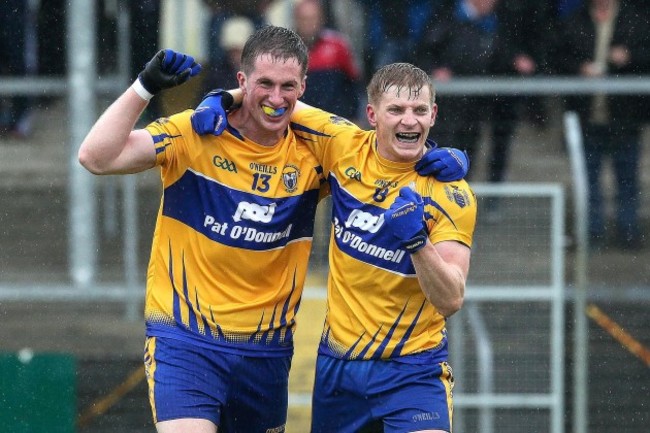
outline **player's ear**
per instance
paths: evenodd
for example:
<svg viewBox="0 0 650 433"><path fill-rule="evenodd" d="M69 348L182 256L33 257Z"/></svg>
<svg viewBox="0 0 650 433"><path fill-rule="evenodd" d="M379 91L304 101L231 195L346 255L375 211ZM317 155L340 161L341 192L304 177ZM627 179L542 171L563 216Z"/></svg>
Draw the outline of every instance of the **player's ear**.
<svg viewBox="0 0 650 433"><path fill-rule="evenodd" d="M242 71L238 71L236 75L239 87L243 91L245 91L245 87L247 79L246 74Z"/></svg>
<svg viewBox="0 0 650 433"><path fill-rule="evenodd" d="M432 114L431 117L431 121L430 126L433 127L435 123L437 117L438 107L436 103L434 103L431 110Z"/></svg>
<svg viewBox="0 0 650 433"><path fill-rule="evenodd" d="M307 76L305 76L302 81L301 84L299 92L298 98L302 97L306 89L306 86Z"/></svg>
<svg viewBox="0 0 650 433"><path fill-rule="evenodd" d="M373 106L369 103L366 108L366 111L369 124L374 128L375 128L377 124L376 117L376 113Z"/></svg>

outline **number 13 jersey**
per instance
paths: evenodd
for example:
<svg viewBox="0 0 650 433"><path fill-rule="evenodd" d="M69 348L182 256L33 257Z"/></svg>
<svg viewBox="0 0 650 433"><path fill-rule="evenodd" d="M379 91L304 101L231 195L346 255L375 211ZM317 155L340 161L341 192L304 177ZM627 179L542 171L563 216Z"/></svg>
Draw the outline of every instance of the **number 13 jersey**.
<svg viewBox="0 0 650 433"><path fill-rule="evenodd" d="M247 139L230 127L220 136L206 135L201 137L193 132L190 121L192 110L150 123L146 128L152 135L161 172L163 195L156 223L147 278L145 313L147 335L171 337L239 353L283 356L291 352L296 313L300 303L312 240L314 215L323 178L320 165L306 146L296 140L292 131L288 130L283 140L273 147L262 146Z"/></svg>

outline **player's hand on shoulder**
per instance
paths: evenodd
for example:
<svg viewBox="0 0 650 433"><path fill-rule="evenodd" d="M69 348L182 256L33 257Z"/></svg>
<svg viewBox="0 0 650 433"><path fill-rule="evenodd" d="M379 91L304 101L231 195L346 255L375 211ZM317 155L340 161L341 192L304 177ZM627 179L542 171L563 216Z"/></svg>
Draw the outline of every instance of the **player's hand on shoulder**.
<svg viewBox="0 0 650 433"><path fill-rule="evenodd" d="M416 252L423 247L426 243L428 236L424 220L424 205L422 197L410 187L402 187L400 191L399 195L391 205L389 209L384 212L384 224L391 230L393 234L400 242L402 246L410 253Z"/></svg>
<svg viewBox="0 0 650 433"><path fill-rule="evenodd" d="M469 171L470 163L467 153L456 148L446 147L440 148L436 147L426 151L420 160L416 163L415 168L418 173L423 176L434 176L438 181L447 182L459 180L465 177Z"/></svg>
<svg viewBox="0 0 650 433"><path fill-rule="evenodd" d="M212 134L216 136L221 135L227 126L227 118L226 111L233 105L233 98L231 94L221 89L216 89L206 94L191 116L191 122L193 130L200 135Z"/></svg>
<svg viewBox="0 0 650 433"><path fill-rule="evenodd" d="M193 57L170 49L162 49L148 62L138 76L138 79L146 91L154 95L162 90L180 85L199 73L201 69L201 65L197 63Z"/></svg>

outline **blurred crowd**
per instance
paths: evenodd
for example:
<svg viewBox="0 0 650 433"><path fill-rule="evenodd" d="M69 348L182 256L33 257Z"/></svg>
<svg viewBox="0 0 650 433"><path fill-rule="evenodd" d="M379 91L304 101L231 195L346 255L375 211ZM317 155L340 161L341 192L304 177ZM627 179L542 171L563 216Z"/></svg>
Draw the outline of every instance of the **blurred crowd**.
<svg viewBox="0 0 650 433"><path fill-rule="evenodd" d="M239 55L248 35L267 23L295 28L310 48L310 64L304 101L363 124L365 117L365 84L376 69L391 62L410 62L431 73L435 82L446 82L456 77L495 76L533 77L553 75L591 77L650 75L649 10L645 1L617 0L293 0L291 13L282 14L282 22L271 22L270 12L278 3L289 4L286 0L202 0L210 15L206 29L208 45L202 91L217 87L235 87L235 74L239 67ZM641 248L644 237L638 222L641 130L650 115L648 96L593 94L563 98L562 104L578 113L583 130L590 189L589 232L594 248L611 238L624 249ZM540 96L510 96L442 95L438 97L439 115L430 137L441 145L466 149L471 160L475 158L487 130L487 172L485 182L507 181L510 150L518 122L525 121L544 128L548 118L546 102ZM59 36L65 33L65 0L5 0L0 3L0 46L5 60L0 65L0 75L11 76L64 74L65 70L65 45ZM125 2L130 9L132 24L132 72L134 76L158 48L162 0ZM30 100L22 96L0 98L0 132L25 137L30 133ZM115 46L116 34L111 10L119 6L119 0L99 0L99 50L110 51ZM615 184L615 229L609 235L601 181L604 161L611 161ZM485 216L498 218L499 202L489 202L484 208ZM152 104L152 116L160 115L160 108Z"/></svg>

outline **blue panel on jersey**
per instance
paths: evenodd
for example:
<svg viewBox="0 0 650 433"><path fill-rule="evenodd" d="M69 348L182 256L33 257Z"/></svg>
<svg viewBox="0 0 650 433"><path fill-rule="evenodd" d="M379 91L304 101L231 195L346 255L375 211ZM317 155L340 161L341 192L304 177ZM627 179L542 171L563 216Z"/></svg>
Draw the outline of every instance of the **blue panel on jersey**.
<svg viewBox="0 0 650 433"><path fill-rule="evenodd" d="M266 198L232 189L188 170L178 181L164 190L163 215L176 219L211 239L225 245L253 250L267 250L283 246L294 240L313 237L314 216L318 198L318 190L308 191L301 195L283 198Z"/></svg>
<svg viewBox="0 0 650 433"><path fill-rule="evenodd" d="M330 180L333 208L333 222L335 233L334 238L339 249L343 252L359 260L383 269L405 275L415 275L415 271L408 253L401 247L396 237L386 228L382 229L384 208L361 202L341 187L334 176L330 176Z"/></svg>

